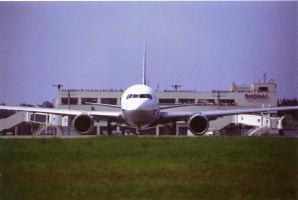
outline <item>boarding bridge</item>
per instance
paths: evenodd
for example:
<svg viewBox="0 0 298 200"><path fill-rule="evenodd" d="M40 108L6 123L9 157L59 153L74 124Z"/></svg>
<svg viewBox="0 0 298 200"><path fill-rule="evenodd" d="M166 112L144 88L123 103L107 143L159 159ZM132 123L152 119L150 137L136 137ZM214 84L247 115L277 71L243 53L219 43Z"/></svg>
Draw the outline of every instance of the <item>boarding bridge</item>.
<svg viewBox="0 0 298 200"><path fill-rule="evenodd" d="M33 135L61 135L61 127L67 127L68 125L68 116L64 116L52 114L38 113L32 113L28 112L28 122L39 124L39 127L35 130L33 131Z"/></svg>
<svg viewBox="0 0 298 200"><path fill-rule="evenodd" d="M285 117L271 117L270 114L255 115L245 114L241 114L239 115L235 115L234 118L234 123L237 124L243 124L249 126L253 126L254 128L248 131L247 134L249 136L259 135L268 134L278 134L279 130L283 128L282 126L282 122L284 118Z"/></svg>
<svg viewBox="0 0 298 200"><path fill-rule="evenodd" d="M215 120L211 121L210 122L210 128L214 130L220 130L222 129L233 122L233 116L224 116L226 117L221 117Z"/></svg>
<svg viewBox="0 0 298 200"><path fill-rule="evenodd" d="M7 129L9 129L25 121L28 121L28 117L27 112L16 112L16 113L6 118L0 119L0 131Z"/></svg>
<svg viewBox="0 0 298 200"><path fill-rule="evenodd" d="M204 134L207 135L213 135L215 131L221 130L222 129L231 124L237 124L235 125L242 124L248 126L252 126L253 128L249 130L246 131L243 135L251 136L262 135L269 134L267 135L278 134L279 130L283 128L282 125L282 121L285 117L271 117L270 114L255 115L249 114L240 114L238 115L234 115L222 117L217 118L216 120L210 121L210 125L208 131ZM187 134L189 136L194 136L188 129Z"/></svg>
<svg viewBox="0 0 298 200"><path fill-rule="evenodd" d="M6 118L0 119L0 131L14 127L23 122L33 123L36 124L32 129L32 134L35 135L60 135L61 133L61 127L67 127L68 125L68 117L66 116L63 117L59 115L48 114L42 113L33 113L22 111L21 112L17 112L14 114Z"/></svg>

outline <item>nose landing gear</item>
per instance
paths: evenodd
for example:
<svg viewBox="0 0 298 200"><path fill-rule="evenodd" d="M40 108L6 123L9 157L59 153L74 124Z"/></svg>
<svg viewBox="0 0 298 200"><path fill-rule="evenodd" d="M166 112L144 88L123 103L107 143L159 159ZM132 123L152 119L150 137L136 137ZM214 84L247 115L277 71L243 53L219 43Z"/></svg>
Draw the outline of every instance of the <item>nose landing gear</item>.
<svg viewBox="0 0 298 200"><path fill-rule="evenodd" d="M141 126L139 124L136 128L136 134L138 135L142 135L141 131L139 130L141 130Z"/></svg>
<svg viewBox="0 0 298 200"><path fill-rule="evenodd" d="M121 124L110 121L107 121L107 131L108 135L112 135L113 131L114 129L115 131L115 127L116 128Z"/></svg>

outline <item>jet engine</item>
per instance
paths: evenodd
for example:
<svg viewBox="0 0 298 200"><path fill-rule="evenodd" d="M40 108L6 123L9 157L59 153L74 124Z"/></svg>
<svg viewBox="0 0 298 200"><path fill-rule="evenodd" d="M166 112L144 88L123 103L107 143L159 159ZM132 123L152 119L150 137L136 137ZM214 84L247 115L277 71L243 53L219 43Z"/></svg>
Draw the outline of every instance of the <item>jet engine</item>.
<svg viewBox="0 0 298 200"><path fill-rule="evenodd" d="M188 124L188 129L195 135L202 135L208 130L209 126L209 121L206 116L205 116L198 114L196 115L194 115L189 119Z"/></svg>
<svg viewBox="0 0 298 200"><path fill-rule="evenodd" d="M75 130L81 134L86 134L90 133L93 129L94 125L94 121L93 120L90 116L85 114L81 114L81 115L76 116L73 121L73 126Z"/></svg>

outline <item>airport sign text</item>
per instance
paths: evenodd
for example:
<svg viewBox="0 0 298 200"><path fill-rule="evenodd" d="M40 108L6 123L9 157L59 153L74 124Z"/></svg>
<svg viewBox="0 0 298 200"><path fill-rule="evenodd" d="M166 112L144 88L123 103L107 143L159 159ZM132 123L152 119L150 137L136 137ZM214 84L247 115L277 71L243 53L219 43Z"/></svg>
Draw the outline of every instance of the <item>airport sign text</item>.
<svg viewBox="0 0 298 200"><path fill-rule="evenodd" d="M266 94L245 94L245 98L252 99L267 99L268 97L268 95Z"/></svg>

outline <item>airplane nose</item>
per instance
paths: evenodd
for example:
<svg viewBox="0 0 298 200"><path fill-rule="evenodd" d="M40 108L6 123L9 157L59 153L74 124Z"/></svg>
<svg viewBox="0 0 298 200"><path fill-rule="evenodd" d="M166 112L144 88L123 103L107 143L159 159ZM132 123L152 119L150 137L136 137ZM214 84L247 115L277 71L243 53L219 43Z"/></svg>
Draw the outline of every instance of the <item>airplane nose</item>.
<svg viewBox="0 0 298 200"><path fill-rule="evenodd" d="M137 110L143 110L147 107L146 106L145 102L136 102L134 105L134 109Z"/></svg>
<svg viewBox="0 0 298 200"><path fill-rule="evenodd" d="M145 100L143 101L135 101L130 103L129 106L128 110L146 110L153 109L150 107L152 107L150 103Z"/></svg>

